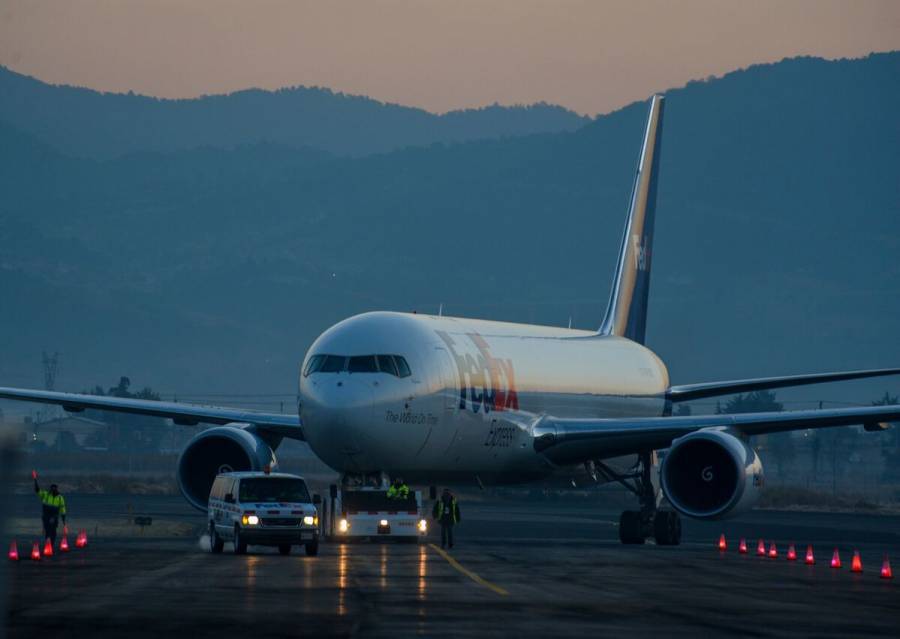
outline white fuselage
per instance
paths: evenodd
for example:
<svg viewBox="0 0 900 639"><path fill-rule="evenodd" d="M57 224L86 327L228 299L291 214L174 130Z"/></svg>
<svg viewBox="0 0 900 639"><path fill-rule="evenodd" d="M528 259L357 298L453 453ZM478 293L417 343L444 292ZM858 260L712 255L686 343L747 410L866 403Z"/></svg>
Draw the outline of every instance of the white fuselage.
<svg viewBox="0 0 900 639"><path fill-rule="evenodd" d="M301 368L298 405L304 435L315 453L330 466L345 473L384 471L411 481L476 480L488 483L528 481L550 474L554 467L533 448L532 429L542 416L587 417L660 416L666 409L665 393L669 383L666 367L652 351L630 340L579 330L403 313L376 312L350 317L327 330L312 344ZM406 377L380 372L318 372L305 374L310 359L317 355L356 356L381 355L403 356L411 373Z"/></svg>

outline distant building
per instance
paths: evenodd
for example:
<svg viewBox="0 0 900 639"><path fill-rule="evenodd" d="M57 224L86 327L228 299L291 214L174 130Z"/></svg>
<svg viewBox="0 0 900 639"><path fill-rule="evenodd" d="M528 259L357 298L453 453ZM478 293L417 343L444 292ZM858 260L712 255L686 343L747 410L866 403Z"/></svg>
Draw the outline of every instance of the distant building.
<svg viewBox="0 0 900 639"><path fill-rule="evenodd" d="M67 415L39 423L28 418L19 426L29 446L46 450L53 450L61 452L67 452L89 448L92 440L96 440L106 432L108 425L103 422L76 415Z"/></svg>

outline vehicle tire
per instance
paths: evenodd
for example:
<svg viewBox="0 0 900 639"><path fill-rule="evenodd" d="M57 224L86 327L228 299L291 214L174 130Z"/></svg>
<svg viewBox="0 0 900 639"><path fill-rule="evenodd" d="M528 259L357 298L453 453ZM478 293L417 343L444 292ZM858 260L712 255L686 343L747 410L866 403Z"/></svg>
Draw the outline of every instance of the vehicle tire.
<svg viewBox="0 0 900 639"><path fill-rule="evenodd" d="M214 554L218 554L222 552L224 547L224 542L218 535L215 528L214 522L209 522L209 534L210 552Z"/></svg>
<svg viewBox="0 0 900 639"><path fill-rule="evenodd" d="M233 542L234 550L234 554L241 555L246 554L247 550L247 543L242 540L239 526L235 526L234 533Z"/></svg>
<svg viewBox="0 0 900 639"><path fill-rule="evenodd" d="M637 511L623 511L620 517L619 526L619 535L621 544L644 544L645 539L641 529L641 513Z"/></svg>
<svg viewBox="0 0 900 639"><path fill-rule="evenodd" d="M306 543L305 546L306 556L317 556L319 548L319 544L318 540L314 540L314 541Z"/></svg>
<svg viewBox="0 0 900 639"><path fill-rule="evenodd" d="M679 514L673 511L658 511L654 519L654 535L657 545L679 545L681 538L681 522Z"/></svg>
<svg viewBox="0 0 900 639"><path fill-rule="evenodd" d="M285 556L290 554L293 547L289 544L282 544L278 546L278 550L281 555Z"/></svg>

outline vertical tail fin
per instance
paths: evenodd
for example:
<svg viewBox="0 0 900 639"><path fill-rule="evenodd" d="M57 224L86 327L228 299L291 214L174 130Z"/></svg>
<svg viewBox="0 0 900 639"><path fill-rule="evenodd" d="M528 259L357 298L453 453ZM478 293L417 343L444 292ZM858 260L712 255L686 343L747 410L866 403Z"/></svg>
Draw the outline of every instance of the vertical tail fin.
<svg viewBox="0 0 900 639"><path fill-rule="evenodd" d="M664 96L654 95L651 102L641 153L636 172L630 204L630 208L621 244L615 276L605 317L599 330L600 334L621 336L643 344L645 339L646 319L651 267L652 248L664 105Z"/></svg>

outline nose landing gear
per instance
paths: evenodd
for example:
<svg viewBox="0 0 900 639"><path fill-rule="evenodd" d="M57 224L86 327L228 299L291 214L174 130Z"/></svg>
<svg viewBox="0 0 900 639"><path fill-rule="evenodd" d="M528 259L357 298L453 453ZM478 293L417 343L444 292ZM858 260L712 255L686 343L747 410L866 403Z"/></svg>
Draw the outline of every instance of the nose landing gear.
<svg viewBox="0 0 900 639"><path fill-rule="evenodd" d="M619 524L619 536L622 544L644 544L647 538L654 538L657 545L679 545L681 540L681 521L678 512L658 509L661 496L659 488L652 481L652 470L657 457L653 451L639 453L638 464L628 473L622 475L600 461L595 462L596 471L608 481L617 481L637 496L640 504L640 510L627 510L621 513Z"/></svg>

